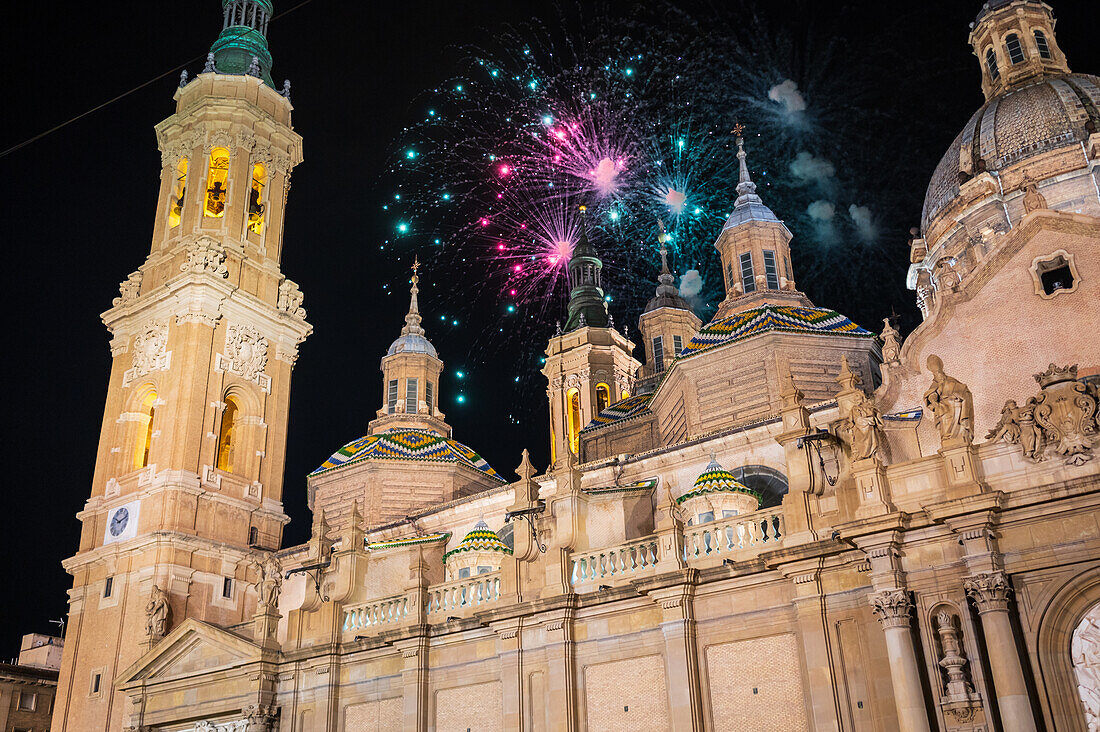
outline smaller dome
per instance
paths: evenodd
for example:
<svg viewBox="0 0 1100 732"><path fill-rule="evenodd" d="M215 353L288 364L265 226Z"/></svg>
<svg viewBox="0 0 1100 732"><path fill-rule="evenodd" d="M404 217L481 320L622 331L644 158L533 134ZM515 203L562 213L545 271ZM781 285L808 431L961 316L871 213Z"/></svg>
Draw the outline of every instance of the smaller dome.
<svg viewBox="0 0 1100 732"><path fill-rule="evenodd" d="M759 505L761 498L759 493L749 488L737 480L733 474L723 468L716 460L712 459L706 469L696 480L692 489L681 496L676 500L677 504L681 504L686 501L705 494L714 493L741 493L755 498Z"/></svg>
<svg viewBox="0 0 1100 732"><path fill-rule="evenodd" d="M443 558L444 562L453 555L465 552L499 552L510 555L514 553L482 519L474 527L455 548L447 552Z"/></svg>
<svg viewBox="0 0 1100 732"><path fill-rule="evenodd" d="M423 353L438 359L437 351L427 338L422 335L412 333L408 333L400 336L391 344L387 351L387 357L400 353Z"/></svg>

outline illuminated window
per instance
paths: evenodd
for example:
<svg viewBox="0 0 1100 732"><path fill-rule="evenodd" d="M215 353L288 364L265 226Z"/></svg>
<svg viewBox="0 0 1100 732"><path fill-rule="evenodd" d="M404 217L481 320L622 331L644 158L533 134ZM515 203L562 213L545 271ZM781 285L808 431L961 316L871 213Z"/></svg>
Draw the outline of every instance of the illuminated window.
<svg viewBox="0 0 1100 732"><path fill-rule="evenodd" d="M253 166L253 170L248 212L248 229L255 234L262 234L266 207L263 201L263 195L266 182L266 173L263 165L258 163Z"/></svg>
<svg viewBox="0 0 1100 732"><path fill-rule="evenodd" d="M551 447L551 465L555 464L557 459L556 452L556 434L552 424L551 426L551 433L550 437Z"/></svg>
<svg viewBox="0 0 1100 732"><path fill-rule="evenodd" d="M682 338L680 335L673 335L673 342L674 350L673 348L674 355L678 357L681 353L683 349Z"/></svg>
<svg viewBox="0 0 1100 732"><path fill-rule="evenodd" d="M1023 62L1025 57L1019 37L1015 34L1010 34L1005 39L1006 48L1008 52L1010 63L1014 65Z"/></svg>
<svg viewBox="0 0 1100 732"><path fill-rule="evenodd" d="M596 413L599 413L609 406L610 402L610 387L605 383L599 383L596 388Z"/></svg>
<svg viewBox="0 0 1100 732"><path fill-rule="evenodd" d="M204 216L214 218L220 218L224 216L227 194L227 183L229 164L229 155L228 150L221 148L216 148L210 153L209 167L204 206Z"/></svg>
<svg viewBox="0 0 1100 732"><path fill-rule="evenodd" d="M779 289L779 281L777 264L774 251L764 250L763 254L767 287L769 289Z"/></svg>
<svg viewBox="0 0 1100 732"><path fill-rule="evenodd" d="M579 450L579 434L581 417L580 408L580 396L578 388L572 388L567 393L568 415L567 413L570 450L576 455Z"/></svg>
<svg viewBox="0 0 1100 732"><path fill-rule="evenodd" d="M398 379L393 379L388 382L387 389L387 413L391 414L395 413L399 393L398 388Z"/></svg>
<svg viewBox="0 0 1100 732"><path fill-rule="evenodd" d="M178 162L169 211L169 224L170 228L175 228L180 224L186 191L188 159L182 159Z"/></svg>
<svg viewBox="0 0 1100 732"><path fill-rule="evenodd" d="M405 413L416 414L418 411L418 379L409 377L406 381Z"/></svg>
<svg viewBox="0 0 1100 732"><path fill-rule="evenodd" d="M239 410L239 405L234 397L226 397L226 406L222 414L221 425L217 447L216 467L226 472L233 472L233 461L235 445L235 428Z"/></svg>
<svg viewBox="0 0 1100 732"><path fill-rule="evenodd" d="M653 361L654 373L660 373L664 371L664 362L663 339L660 335L652 339Z"/></svg>
<svg viewBox="0 0 1100 732"><path fill-rule="evenodd" d="M986 64L992 80L997 81L1000 75L998 64L994 50L991 48L987 50L986 57Z"/></svg>
<svg viewBox="0 0 1100 732"><path fill-rule="evenodd" d="M1052 55L1045 34L1040 30L1035 30L1034 35L1037 47L1041 58L1046 59L1051 59Z"/></svg>
<svg viewBox="0 0 1100 732"><path fill-rule="evenodd" d="M743 289L746 294L755 291L755 278L751 252L745 252L740 257L740 264Z"/></svg>
<svg viewBox="0 0 1100 732"><path fill-rule="evenodd" d="M157 399L156 391L150 391L142 401L141 412L141 422L138 428L138 438L136 442L134 456L134 467L139 469L146 467L149 463L149 458L153 429L153 424L155 412L154 404Z"/></svg>

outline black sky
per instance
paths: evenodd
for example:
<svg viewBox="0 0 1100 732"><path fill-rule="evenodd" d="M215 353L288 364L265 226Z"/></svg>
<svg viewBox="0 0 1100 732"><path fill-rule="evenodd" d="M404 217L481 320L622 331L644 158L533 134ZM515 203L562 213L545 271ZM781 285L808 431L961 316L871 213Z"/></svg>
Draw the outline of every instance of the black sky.
<svg viewBox="0 0 1100 732"><path fill-rule="evenodd" d="M148 254L160 164L152 126L172 113L178 71L0 160L0 244L4 246L3 287L7 325L4 462L6 480L0 491L0 584L7 596L0 606L0 660L16 654L21 633L51 631L47 620L63 616L70 582L59 563L77 547L79 524L75 517L89 494L109 367L108 334L99 319L124 279ZM376 243L390 235L393 222L380 211L380 181L396 138L413 117L416 95L450 74L457 47L489 38L505 24L538 15L553 20L546 3L475 2L342 3L315 0L270 26L276 83L289 76L293 84L294 125L304 138L305 162L295 170L287 217L283 271L301 285L315 333L304 345L294 373L284 499L291 518L284 545L303 541L309 530L303 477L339 446L362 434L380 399L379 359L399 328L407 299L383 294L379 281L402 293L411 252L378 256ZM884 249L896 262L896 287L887 299L868 302L856 286L843 302L833 293L808 293L818 304L838 309L870 328L895 308L909 330L918 318L903 279L908 262L903 232L919 220L924 187L943 150L981 102L977 64L966 42L967 26L980 4L966 0L863 1L825 4L795 0L760 0L753 8L776 23L791 23L794 37L816 32L804 19L835 7L861 20L844 41L853 58L890 44L901 65L872 69L865 80L907 145L879 151L881 166L902 157L923 175L905 185L906 219L889 223L895 238ZM20 3L5 12L0 146L3 150L203 54L221 27L217 1L179 3ZM498 471L510 477L522 448L530 447L540 467L546 464L546 431L541 411L518 426L509 424L502 392L493 386L515 374L515 361L505 353L466 371L467 406L445 408L457 437L481 452ZM1075 71L1100 72L1092 0L1057 0L1059 41ZM470 313L468 328L430 334L448 368L441 391L455 390L454 371L484 361L469 353L470 329L490 327L497 313ZM436 273L423 287L422 308L430 311L434 291L447 286L445 273ZM630 3L610 2L600 14L612 21L630 12ZM544 387L534 378L528 397L535 405L545 402ZM691 3L692 13L728 12L728 6ZM295 4L279 0L276 12Z"/></svg>

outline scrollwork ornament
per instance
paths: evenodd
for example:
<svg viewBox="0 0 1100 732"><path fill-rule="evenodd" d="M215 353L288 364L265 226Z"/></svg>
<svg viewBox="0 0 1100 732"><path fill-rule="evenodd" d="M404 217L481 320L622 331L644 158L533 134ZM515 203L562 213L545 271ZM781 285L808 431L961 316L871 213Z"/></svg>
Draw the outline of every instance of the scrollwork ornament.
<svg viewBox="0 0 1100 732"><path fill-rule="evenodd" d="M138 297L143 277L143 273L139 270L130 274L126 280L120 283L120 296L113 299L113 306L118 306L124 303L130 302Z"/></svg>
<svg viewBox="0 0 1100 732"><path fill-rule="evenodd" d="M1051 363L1046 373L1034 375L1043 390L1036 398L1034 409L1034 420L1050 439L1056 453L1062 457L1068 465L1081 465L1093 458L1093 444L1097 430L1097 399L1087 386L1077 380L1077 365L1060 368Z"/></svg>
<svg viewBox="0 0 1100 732"><path fill-rule="evenodd" d="M870 597L873 613L884 629L900 627L908 627L910 623L910 617L913 604L908 591L901 589L879 591Z"/></svg>
<svg viewBox="0 0 1100 732"><path fill-rule="evenodd" d="M132 368L127 371L124 378L124 384L157 370L167 370L169 355L166 348L168 337L168 324L161 321L152 321L134 337Z"/></svg>
<svg viewBox="0 0 1100 732"><path fill-rule="evenodd" d="M980 613L995 611L1007 611L1008 603L1012 590L1007 577L1004 572L999 571L995 572L981 573L967 579L964 583L964 590L968 597L973 599Z"/></svg>
<svg viewBox="0 0 1100 732"><path fill-rule="evenodd" d="M222 278L228 278L228 269L225 264L226 256L225 250L219 246L211 238L204 237L186 244L187 261L179 266L182 272L190 272L198 274L204 273L210 273Z"/></svg>
<svg viewBox="0 0 1100 732"><path fill-rule="evenodd" d="M206 141L204 145L204 153L208 157L215 148L222 148L229 149L233 146L234 140L229 130L217 129L208 133Z"/></svg>
<svg viewBox="0 0 1100 732"><path fill-rule="evenodd" d="M250 381L258 381L266 368L268 356L268 340L260 334L256 328L248 325L231 324L227 327L226 336L226 354L228 361L228 370L239 375L243 378Z"/></svg>
<svg viewBox="0 0 1100 732"><path fill-rule="evenodd" d="M256 139L255 134L249 129L243 128L237 131L236 142L237 147L250 152L252 151L256 144Z"/></svg>
<svg viewBox="0 0 1100 732"><path fill-rule="evenodd" d="M295 317L304 319L306 316L306 311L302 306L304 299L304 295L297 284L289 280L285 280L279 287L278 305L278 309Z"/></svg>

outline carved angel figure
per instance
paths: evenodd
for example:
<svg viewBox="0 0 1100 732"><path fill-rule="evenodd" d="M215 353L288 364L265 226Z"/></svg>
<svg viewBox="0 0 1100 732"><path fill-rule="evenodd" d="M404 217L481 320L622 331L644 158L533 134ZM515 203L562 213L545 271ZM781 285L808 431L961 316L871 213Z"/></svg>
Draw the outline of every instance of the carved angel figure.
<svg viewBox="0 0 1100 732"><path fill-rule="evenodd" d="M887 363L895 363L899 361L900 356L901 342L899 337L899 333L891 324L889 318L883 318L883 330L880 336L883 343L882 348L882 353L883 361Z"/></svg>
<svg viewBox="0 0 1100 732"><path fill-rule="evenodd" d="M258 610L273 609L277 608L283 580L281 564L274 553L268 553L261 562L254 560L252 563L260 576L259 581L256 586L258 597Z"/></svg>
<svg viewBox="0 0 1100 732"><path fill-rule="evenodd" d="M1014 400L1007 400L1001 410L1001 419L986 436L987 440L996 441L1003 439L1012 445L1019 442L1021 437L1020 418L1020 409Z"/></svg>
<svg viewBox="0 0 1100 732"><path fill-rule="evenodd" d="M860 460L879 456L882 444L881 437L882 420L878 412L873 399L861 393L861 400L852 407L849 418L850 423L852 456L853 460Z"/></svg>
<svg viewBox="0 0 1100 732"><path fill-rule="evenodd" d="M1037 424L1034 418L1034 411L1037 404L1037 397L1031 397L1019 411L1020 439L1023 455L1027 458L1034 461L1040 461L1044 459L1044 436L1042 428Z"/></svg>
<svg viewBox="0 0 1100 732"><path fill-rule="evenodd" d="M938 356L930 355L927 360L927 367L934 377L932 383L924 396L925 405L933 414L942 441L968 444L973 441L973 399L970 390L958 380L945 374L942 361Z"/></svg>
<svg viewBox="0 0 1100 732"><path fill-rule="evenodd" d="M145 609L147 618L146 625L147 634L152 640L157 641L164 637L167 632L167 623L169 607L166 593L158 585L153 585L148 603Z"/></svg>

